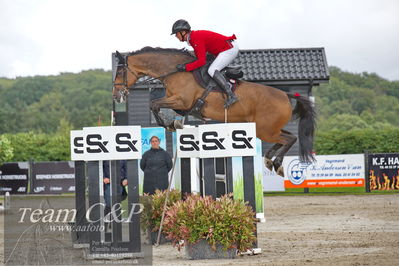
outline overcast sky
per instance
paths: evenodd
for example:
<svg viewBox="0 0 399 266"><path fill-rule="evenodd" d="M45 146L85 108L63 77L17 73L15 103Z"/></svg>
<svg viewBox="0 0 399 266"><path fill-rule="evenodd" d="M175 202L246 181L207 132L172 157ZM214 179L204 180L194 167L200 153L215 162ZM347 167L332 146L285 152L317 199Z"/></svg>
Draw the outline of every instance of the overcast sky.
<svg viewBox="0 0 399 266"><path fill-rule="evenodd" d="M111 69L111 53L116 50L124 52L140 49L145 46L182 48L187 46L170 35L172 25L175 20L183 18L189 21L193 29L203 29L215 31L227 35L236 34L241 49L325 47L328 64L337 66L344 70L357 73L372 72L390 80L399 80L399 0L206 0L186 1L173 0L0 0L0 77L8 77L57 74L61 72L75 72L96 68Z"/></svg>

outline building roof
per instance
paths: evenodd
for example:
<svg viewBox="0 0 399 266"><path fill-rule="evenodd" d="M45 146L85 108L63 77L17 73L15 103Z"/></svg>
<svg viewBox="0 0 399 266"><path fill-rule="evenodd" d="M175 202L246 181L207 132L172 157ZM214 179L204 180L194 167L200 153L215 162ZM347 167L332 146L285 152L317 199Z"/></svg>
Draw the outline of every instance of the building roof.
<svg viewBox="0 0 399 266"><path fill-rule="evenodd" d="M294 49L270 49L248 50L240 50L239 56L233 61L233 64L242 65L244 73L244 80L277 84L278 83L290 83L294 82L302 84L305 83L317 84L321 82L327 82L329 79L329 73L324 48L300 48Z"/></svg>
<svg viewBox="0 0 399 266"><path fill-rule="evenodd" d="M287 48L285 49L267 49L245 50L240 50L239 55L232 63L234 65L241 65L244 73L244 80L255 82L261 82L270 85L300 85L307 84L311 86L324 82L328 82L329 78L329 71L324 48ZM158 80L153 80L150 86L157 85L162 86ZM150 83L145 85L139 85L136 87L149 87Z"/></svg>

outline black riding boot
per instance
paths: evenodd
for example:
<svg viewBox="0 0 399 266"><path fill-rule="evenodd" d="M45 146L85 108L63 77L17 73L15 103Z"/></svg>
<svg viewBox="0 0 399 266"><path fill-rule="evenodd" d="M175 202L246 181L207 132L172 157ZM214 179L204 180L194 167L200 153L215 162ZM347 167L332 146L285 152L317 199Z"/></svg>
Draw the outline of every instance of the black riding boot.
<svg viewBox="0 0 399 266"><path fill-rule="evenodd" d="M220 72L221 71L216 70L214 74L213 78L218 85L225 91L228 97L225 103L224 107L227 108L231 105L235 103L238 99L232 91L231 89L231 85L224 77Z"/></svg>

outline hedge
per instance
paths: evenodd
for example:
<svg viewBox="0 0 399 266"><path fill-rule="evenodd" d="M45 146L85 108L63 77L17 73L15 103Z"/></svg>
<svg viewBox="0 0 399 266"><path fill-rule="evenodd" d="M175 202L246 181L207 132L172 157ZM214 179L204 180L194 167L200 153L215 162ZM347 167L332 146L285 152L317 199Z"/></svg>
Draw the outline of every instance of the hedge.
<svg viewBox="0 0 399 266"><path fill-rule="evenodd" d="M21 161L27 161L31 160L38 161L66 161L70 160L70 139L69 135L63 134L50 134L27 132L29 133L5 134L5 135L10 142L13 149L13 156L10 161L16 162Z"/></svg>
<svg viewBox="0 0 399 266"><path fill-rule="evenodd" d="M362 153L366 150L373 153L392 153L399 152L399 128L389 128L387 129L378 130L372 129L363 129L361 130L357 129L346 131L342 131L334 130L326 132L318 132L316 135L314 149L317 155L338 154L357 154Z"/></svg>

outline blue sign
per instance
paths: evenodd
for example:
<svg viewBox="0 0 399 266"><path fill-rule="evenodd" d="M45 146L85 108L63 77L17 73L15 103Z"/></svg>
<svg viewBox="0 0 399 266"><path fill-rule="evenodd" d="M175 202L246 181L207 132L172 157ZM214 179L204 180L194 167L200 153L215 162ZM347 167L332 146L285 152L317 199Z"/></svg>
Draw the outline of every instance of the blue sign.
<svg viewBox="0 0 399 266"><path fill-rule="evenodd" d="M148 150L151 149L151 145L150 140L152 136L157 136L160 140L160 147L165 150L166 150L166 140L165 129L162 127L153 127L151 128L141 128L142 148L142 154Z"/></svg>

